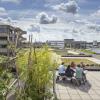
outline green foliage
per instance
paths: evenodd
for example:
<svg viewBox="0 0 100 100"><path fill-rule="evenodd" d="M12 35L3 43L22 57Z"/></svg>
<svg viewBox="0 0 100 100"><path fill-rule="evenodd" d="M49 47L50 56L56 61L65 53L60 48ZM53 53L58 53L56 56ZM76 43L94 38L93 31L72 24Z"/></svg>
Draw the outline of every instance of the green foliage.
<svg viewBox="0 0 100 100"><path fill-rule="evenodd" d="M0 55L0 64L1 64L7 61L7 57L5 56Z"/></svg>
<svg viewBox="0 0 100 100"><path fill-rule="evenodd" d="M5 96L4 98L3 94L8 88L8 84L9 84L12 77L12 73L11 75L7 70L5 70L2 68L0 68L0 98L3 98L0 100L5 100Z"/></svg>
<svg viewBox="0 0 100 100"><path fill-rule="evenodd" d="M56 60L52 60L52 54L47 47L43 47L45 48L37 49L36 48L35 53L33 49L31 53L28 53L31 51L27 50L23 55L23 52L21 52L21 57L19 53L18 58L16 62L17 62L18 69L20 72L20 73L24 72L24 76L22 78L25 82L25 87L20 93L24 92L23 93L23 95L19 94L19 91L17 95L21 95L18 97L17 96L17 100L44 100L44 97L49 98L52 96L47 94L49 94L50 85L51 87L52 73L51 74L50 70L54 70L56 65Z"/></svg>
<svg viewBox="0 0 100 100"><path fill-rule="evenodd" d="M81 51L85 53L92 54L96 54L96 53L90 50L82 49Z"/></svg>

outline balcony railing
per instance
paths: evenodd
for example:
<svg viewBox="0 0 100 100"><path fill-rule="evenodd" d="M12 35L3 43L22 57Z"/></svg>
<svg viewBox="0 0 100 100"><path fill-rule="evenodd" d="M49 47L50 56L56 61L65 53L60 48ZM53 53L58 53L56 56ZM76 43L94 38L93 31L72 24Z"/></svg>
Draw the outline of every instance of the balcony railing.
<svg viewBox="0 0 100 100"><path fill-rule="evenodd" d="M0 37L7 37L9 35L6 33L0 33Z"/></svg>
<svg viewBox="0 0 100 100"><path fill-rule="evenodd" d="M0 45L3 44L1 45L6 45L8 43L7 40L0 40Z"/></svg>
<svg viewBox="0 0 100 100"><path fill-rule="evenodd" d="M6 53L8 51L7 48L0 48L0 53Z"/></svg>

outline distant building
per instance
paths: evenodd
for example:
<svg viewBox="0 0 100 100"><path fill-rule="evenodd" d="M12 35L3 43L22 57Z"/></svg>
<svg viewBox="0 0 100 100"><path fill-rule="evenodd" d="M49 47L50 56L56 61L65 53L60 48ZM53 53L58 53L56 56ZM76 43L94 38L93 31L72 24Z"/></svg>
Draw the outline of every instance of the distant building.
<svg viewBox="0 0 100 100"><path fill-rule="evenodd" d="M48 46L52 48L56 48L63 49L64 47L64 41L47 41Z"/></svg>
<svg viewBox="0 0 100 100"><path fill-rule="evenodd" d="M71 48L72 48L72 47L74 40L75 39L64 39L64 47Z"/></svg>
<svg viewBox="0 0 100 100"><path fill-rule="evenodd" d="M47 44L44 42L34 42L33 45L33 47L37 48L41 48L42 47Z"/></svg>
<svg viewBox="0 0 100 100"><path fill-rule="evenodd" d="M98 42L97 41L93 41L93 46L98 46Z"/></svg>
<svg viewBox="0 0 100 100"><path fill-rule="evenodd" d="M92 41L94 42L87 42L86 44L86 48L100 48L100 42L96 41Z"/></svg>
<svg viewBox="0 0 100 100"><path fill-rule="evenodd" d="M15 46L16 44L16 47L21 47L23 42L25 39L25 37L24 39L22 35L27 33L19 28L16 28L12 26L3 24L1 25L0 26L0 54L8 55L12 55L13 49L12 50L11 46Z"/></svg>
<svg viewBox="0 0 100 100"><path fill-rule="evenodd" d="M86 49L86 41L74 41L72 45L73 48L80 49Z"/></svg>
<svg viewBox="0 0 100 100"><path fill-rule="evenodd" d="M87 42L86 45L87 50L89 48L93 48L93 42Z"/></svg>
<svg viewBox="0 0 100 100"><path fill-rule="evenodd" d="M72 48L83 49L81 48L85 49L86 47L86 41L74 41L74 39L64 39L64 46L68 48Z"/></svg>

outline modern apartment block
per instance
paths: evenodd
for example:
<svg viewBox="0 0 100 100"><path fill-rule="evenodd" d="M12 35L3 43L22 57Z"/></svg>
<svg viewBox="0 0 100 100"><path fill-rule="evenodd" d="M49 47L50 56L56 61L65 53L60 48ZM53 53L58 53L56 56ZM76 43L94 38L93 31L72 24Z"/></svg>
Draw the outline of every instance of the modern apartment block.
<svg viewBox="0 0 100 100"><path fill-rule="evenodd" d="M14 55L11 53L15 51L12 50L15 50L11 48L15 46L17 47L21 47L22 45L23 40L25 40L22 35L27 33L19 28L14 27L9 25L1 24L0 27L0 54L3 55Z"/></svg>

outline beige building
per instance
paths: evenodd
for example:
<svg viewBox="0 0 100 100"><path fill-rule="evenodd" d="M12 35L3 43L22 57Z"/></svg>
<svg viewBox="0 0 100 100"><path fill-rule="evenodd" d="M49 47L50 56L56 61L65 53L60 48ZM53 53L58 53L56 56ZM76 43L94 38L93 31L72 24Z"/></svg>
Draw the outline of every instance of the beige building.
<svg viewBox="0 0 100 100"><path fill-rule="evenodd" d="M25 34L27 33L19 28L16 28L12 26L3 24L1 25L0 26L0 54L3 55L1 54L6 55L11 55L12 57L13 53L11 52L14 52L14 48L17 47L21 47L22 46L22 42L26 39L22 37L24 36L21 35Z"/></svg>

